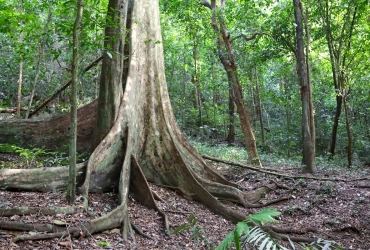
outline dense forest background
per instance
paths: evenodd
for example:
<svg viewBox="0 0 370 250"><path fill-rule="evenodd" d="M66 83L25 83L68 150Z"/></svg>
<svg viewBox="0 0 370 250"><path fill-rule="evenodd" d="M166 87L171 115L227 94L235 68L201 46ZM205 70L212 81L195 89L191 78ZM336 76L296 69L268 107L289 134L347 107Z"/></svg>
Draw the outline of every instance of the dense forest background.
<svg viewBox="0 0 370 250"><path fill-rule="evenodd" d="M316 162L329 156L342 166L369 163L370 132L369 128L370 30L369 2L364 0L316 1L303 1L302 11L305 15L306 41L308 49L316 134ZM229 0L225 6L225 23L238 68L238 76L243 89L243 97L252 119L258 148L261 154L274 154L290 159L300 159L302 153L301 98L295 53L295 28L294 9L292 1L245 1ZM9 119L16 116L40 119L56 114L69 112L69 88L64 90L35 115L31 112L68 82L71 77L70 69L72 50L72 33L74 18L74 1L57 2L28 0L18 1L0 0L0 99L1 119ZM161 17L167 82L173 109L178 123L185 135L197 140L206 141L213 145L218 143L243 144L243 136L235 108L229 94L230 84L225 70L219 59L220 51L217 46L217 36L211 26L211 11L196 1L173 1L161 0ZM89 0L85 2L81 31L80 67L84 68L101 56L107 1ZM99 67L94 67L80 74L78 89L78 102L81 106L96 99L98 91ZM234 139L230 137L230 122L235 124ZM18 115L16 110L18 104L23 108Z"/></svg>

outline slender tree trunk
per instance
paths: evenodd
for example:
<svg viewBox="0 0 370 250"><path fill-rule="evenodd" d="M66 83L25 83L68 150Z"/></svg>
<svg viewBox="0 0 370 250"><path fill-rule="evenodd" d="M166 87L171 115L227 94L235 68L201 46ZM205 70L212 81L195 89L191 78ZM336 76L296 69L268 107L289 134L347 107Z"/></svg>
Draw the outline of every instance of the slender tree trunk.
<svg viewBox="0 0 370 250"><path fill-rule="evenodd" d="M323 5L323 0L319 0L318 3L321 10L321 16L324 28L329 51L331 67L332 69L333 81L336 94L336 108L334 116L331 139L329 148L329 152L331 155L335 155L336 142L340 116L342 111L343 99L342 93L345 92L344 78L343 74L348 71L349 66L346 62L346 54L350 51L353 32L357 15L358 3L355 1L347 5L345 14L343 20L342 27L340 27L340 34L337 39L333 38L332 20L330 2L326 0ZM350 140L349 136L347 140Z"/></svg>
<svg viewBox="0 0 370 250"><path fill-rule="evenodd" d="M20 118L21 104L22 93L22 89L23 71L23 59L21 56L19 67L19 75L18 84L17 101L17 117Z"/></svg>
<svg viewBox="0 0 370 250"><path fill-rule="evenodd" d="M337 92L336 99L336 109L334 117L332 131L330 145L329 149L329 153L332 155L334 155L335 151L337 136L339 121L342 109L343 97L338 93Z"/></svg>
<svg viewBox="0 0 370 250"><path fill-rule="evenodd" d="M22 93L23 74L23 56L21 53L20 57L19 72L18 86L17 97L17 117L20 118L21 105ZM19 40L20 44L24 43L23 42L24 36L25 35L21 32ZM21 1L21 5L19 7L19 12L22 13L23 11L23 0ZM23 19L20 23L21 27L24 23L24 22Z"/></svg>
<svg viewBox="0 0 370 250"><path fill-rule="evenodd" d="M70 125L70 137L69 160L69 179L66 196L69 203L73 203L75 199L76 193L76 162L77 140L77 89L79 74L79 69L78 65L79 57L79 38L80 24L82 19L83 9L84 0L78 0L77 4L76 17L73 29L73 47L72 70L71 97L71 109L70 116L71 114Z"/></svg>
<svg viewBox="0 0 370 250"><path fill-rule="evenodd" d="M212 0L210 4L205 1L200 3L212 10L212 19L211 17L212 26L217 35L217 42L218 56L226 71L229 83L232 87L233 95L234 100L240 120L241 127L244 137L246 145L246 150L248 154L248 161L257 166L261 166L261 164L257 150L256 142L249 113L245 106L242 89L237 72L237 67L232 50L230 38L229 34L228 34L224 18L223 11L224 1L221 2L220 8L216 7L216 1Z"/></svg>
<svg viewBox="0 0 370 250"><path fill-rule="evenodd" d="M309 94L309 103L310 107L309 114L310 118L309 119L310 123L311 139L313 143L315 148L315 153L316 151L316 133L314 115L314 110L312 96L311 74L310 59L310 31L308 23L308 18L309 14L308 7L306 7L306 12L304 16L305 29L306 35L306 57L307 77L307 81L309 86L308 90L309 90L308 96ZM307 6L311 5L310 4L310 0L307 0ZM303 14L303 8L302 10L302 16Z"/></svg>
<svg viewBox="0 0 370 250"><path fill-rule="evenodd" d="M228 91L229 89L228 102L228 133L227 140L229 145L233 144L235 141L235 108L234 97L232 85L229 81L229 86Z"/></svg>
<svg viewBox="0 0 370 250"><path fill-rule="evenodd" d="M348 95L347 93L344 89L343 96L344 94L343 101L345 117L346 128L347 138L347 155L348 167L352 166L352 157L353 159L352 152L352 137L350 127L350 123L348 105L347 99Z"/></svg>
<svg viewBox="0 0 370 250"><path fill-rule="evenodd" d="M286 131L287 143L289 146L291 139L290 140L291 121L291 113L290 96L288 88L288 84L285 78L284 76L281 81L283 82L281 84L282 86L285 99L285 108L286 126ZM290 151L291 149L288 145L287 152L288 157L290 157Z"/></svg>
<svg viewBox="0 0 370 250"><path fill-rule="evenodd" d="M202 103L201 94L201 90L200 86L198 68L198 49L197 32L196 32L194 37L193 52L194 70L192 78L192 80L194 87L194 107L198 112L197 126L202 126L203 124Z"/></svg>
<svg viewBox="0 0 370 250"><path fill-rule="evenodd" d="M304 45L303 36L302 8L302 4L300 0L293 0L294 8L294 12L296 23L296 38L297 48L296 53L297 65L297 69L299 81L301 88L302 112L302 120L303 142L303 157L302 162L305 166L305 172L314 172L315 168L314 164L315 152L314 131L312 131L312 127L313 121L310 120L313 119L312 110L312 99L310 96L311 90L307 69L307 65L309 62L305 61Z"/></svg>
<svg viewBox="0 0 370 250"><path fill-rule="evenodd" d="M48 14L47 20L45 24L42 37L39 48L37 61L36 64L35 75L34 80L32 85L32 89L28 105L28 108L26 114L26 119L30 118L29 117L30 112L33 100L35 93L35 91L39 76L40 72L40 66L42 59L44 51L44 47L46 42L46 34L48 30L51 19L52 13L52 4L50 1L49 5Z"/></svg>
<svg viewBox="0 0 370 250"><path fill-rule="evenodd" d="M265 142L264 129L262 110L262 105L260 93L260 87L258 77L257 67L255 67L255 83L257 103L257 113L259 120L261 131L261 135L262 143L264 143Z"/></svg>

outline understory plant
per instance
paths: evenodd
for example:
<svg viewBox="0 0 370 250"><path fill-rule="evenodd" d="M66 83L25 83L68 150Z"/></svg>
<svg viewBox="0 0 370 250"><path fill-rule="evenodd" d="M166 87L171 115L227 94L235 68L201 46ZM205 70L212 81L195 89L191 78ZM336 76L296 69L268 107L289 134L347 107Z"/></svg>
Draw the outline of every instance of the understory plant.
<svg viewBox="0 0 370 250"><path fill-rule="evenodd" d="M188 222L181 225L175 229L172 233L173 234L178 234L188 230L190 230L192 234L191 236L193 240L193 248L196 249L198 248L198 244L202 242L204 242L207 246L209 250L209 242L207 236L204 231L203 228L197 225L196 224L198 220L193 214L191 214Z"/></svg>
<svg viewBox="0 0 370 250"><path fill-rule="evenodd" d="M241 222L237 223L236 227L227 235L221 243L215 250L225 250L230 248L233 242L234 242L236 250L245 249L281 249L285 250L286 248L277 243L274 239L261 228L262 224L266 222L276 222L278 221L272 217L275 216L279 216L281 213L275 210L267 208L259 212L248 216Z"/></svg>
<svg viewBox="0 0 370 250"><path fill-rule="evenodd" d="M247 216L246 219L238 223L234 229L228 234L216 249L217 250L229 250L233 242L237 250L246 249L271 250L288 250L287 248L281 245L266 232L263 230L262 225L265 223L276 222L278 221L272 217L281 215L281 213L275 210L267 208L257 213ZM305 243L298 243L300 248L297 248L293 241L289 240L290 246L292 250L300 249L309 250L327 250L331 249L340 250L344 250L344 249L336 245L334 241L330 241L322 239L318 239L318 240L309 244Z"/></svg>

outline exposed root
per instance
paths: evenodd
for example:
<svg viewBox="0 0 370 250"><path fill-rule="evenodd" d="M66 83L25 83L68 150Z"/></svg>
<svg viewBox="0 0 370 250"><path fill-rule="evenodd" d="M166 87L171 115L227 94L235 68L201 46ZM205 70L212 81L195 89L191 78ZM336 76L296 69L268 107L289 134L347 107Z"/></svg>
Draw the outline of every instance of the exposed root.
<svg viewBox="0 0 370 250"><path fill-rule="evenodd" d="M52 238L61 237L68 234L72 237L77 237L87 235L91 235L95 233L104 231L119 227L123 223L124 213L124 205L120 205L115 209L103 216L92 220L92 221L76 225L76 226L67 228L67 225L61 226L53 224L40 224L34 223L30 224L21 222L7 221L0 221L0 224L2 229L18 231L29 231L44 232L47 234L42 234L36 235L34 239L48 239ZM29 236L23 235L15 238L14 242L18 241L27 240L29 239Z"/></svg>
<svg viewBox="0 0 370 250"><path fill-rule="evenodd" d="M151 240L155 240L153 238L143 232L142 231L140 228L135 225L136 224L131 223L132 228L140 235Z"/></svg>
<svg viewBox="0 0 370 250"><path fill-rule="evenodd" d="M298 232L295 230L285 229L281 229L276 227L270 226L262 226L262 229L269 234L270 234L271 237L278 240L290 241L294 242L298 242L311 243L316 241L316 239L307 237L301 237L291 236L285 235L290 233L293 234L304 234L304 233L300 231Z"/></svg>
<svg viewBox="0 0 370 250"><path fill-rule="evenodd" d="M164 203L166 203L166 201L161 198L155 191L151 190L153 196L155 200L160 201Z"/></svg>
<svg viewBox="0 0 370 250"><path fill-rule="evenodd" d="M164 212L159 209L157 205L153 196L153 194L138 163L135 157L131 157L132 159L131 175L130 184L130 189L135 200L139 201L139 202L148 207L151 208L155 209L162 217L164 221L164 225L165 231L166 234L170 234L169 227L169 223L167 215Z"/></svg>
<svg viewBox="0 0 370 250"><path fill-rule="evenodd" d="M32 235L20 235L14 238L13 241L14 243L22 241L35 240L51 239L56 238L61 238L65 236L67 232L60 232L56 233L52 233L46 234L44 233Z"/></svg>

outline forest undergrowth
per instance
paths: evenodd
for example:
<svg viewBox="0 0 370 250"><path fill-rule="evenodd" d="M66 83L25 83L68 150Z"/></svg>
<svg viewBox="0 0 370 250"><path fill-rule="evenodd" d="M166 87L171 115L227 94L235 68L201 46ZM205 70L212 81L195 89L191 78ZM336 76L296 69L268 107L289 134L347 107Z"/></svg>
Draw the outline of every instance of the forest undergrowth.
<svg viewBox="0 0 370 250"><path fill-rule="evenodd" d="M317 173L302 176L299 157L287 159L282 156L270 153L260 155L265 170L272 171L278 175L272 175L229 164L207 160L210 165L226 178L239 184L242 189L249 190L274 182L285 188L273 191L266 195L261 203L290 194L290 199L268 207L281 213L276 218L281 228L293 228L298 231L309 230L308 236L335 242L344 249L370 249L370 202L370 183L367 178L356 181L348 181L368 176L370 171L369 166L361 165L348 168L336 158L317 157ZM214 249L235 226L209 211L197 202L186 200L176 192L151 184L151 188L163 197L166 202L158 202L160 207L169 214L172 232L183 225L185 230L167 237L161 229L161 218L153 211L144 207L134 200L130 202L130 220L151 238L145 238L135 233L135 240L124 241L118 229L97 234L92 237L82 237L78 239L69 239L68 235L59 239L14 243L11 239L22 233L0 230L0 249L72 249L110 248L115 249ZM30 149L13 148L13 152L1 153L0 158L0 168L23 168L46 167L62 164L69 157L59 152L45 152L41 149ZM1 210L22 206L37 206L41 207L67 204L63 191L57 191L53 193L18 192L6 190L6 187L1 187ZM241 164L247 166L246 154L242 147L231 146L221 143L206 143L192 140L192 145L202 154ZM92 216L82 212L72 215L63 215L49 216L40 214L34 215L4 217L0 219L13 221L38 222L62 221L70 226L88 219ZM91 208L97 216L105 214L117 206L116 193L94 194L90 200ZM226 201L226 205L247 215L259 213L264 208L244 208ZM288 249L293 249L289 242L278 242ZM77 205L83 201L77 200Z"/></svg>

